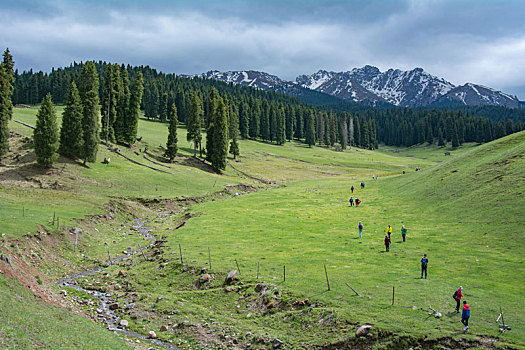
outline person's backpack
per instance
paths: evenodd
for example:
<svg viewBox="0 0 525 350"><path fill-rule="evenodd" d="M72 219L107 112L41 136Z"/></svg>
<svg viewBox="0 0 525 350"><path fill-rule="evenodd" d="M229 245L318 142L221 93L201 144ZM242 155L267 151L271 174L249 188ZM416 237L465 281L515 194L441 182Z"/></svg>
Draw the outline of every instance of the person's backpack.
<svg viewBox="0 0 525 350"><path fill-rule="evenodd" d="M453 295L453 298L456 299L457 299L457 290L456 290Z"/></svg>
<svg viewBox="0 0 525 350"><path fill-rule="evenodd" d="M363 225L361 223L359 226L359 229L363 229Z"/></svg>

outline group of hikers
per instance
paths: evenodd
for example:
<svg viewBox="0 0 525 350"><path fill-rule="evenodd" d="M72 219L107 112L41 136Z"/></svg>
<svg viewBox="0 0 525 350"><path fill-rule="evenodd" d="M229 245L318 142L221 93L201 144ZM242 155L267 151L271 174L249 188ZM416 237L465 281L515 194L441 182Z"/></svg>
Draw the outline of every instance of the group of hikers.
<svg viewBox="0 0 525 350"><path fill-rule="evenodd" d="M466 333L469 329L468 323L470 316L470 307L465 300L463 302L463 307L461 321L464 326L465 326L464 330ZM384 239L384 243L387 253L392 245L392 227L390 223L386 229L386 234ZM429 261L426 253L421 260L421 274L420 279L422 279L424 274L425 279L427 279L427 269ZM456 313L459 313L459 309L461 304L462 293L463 287L459 287L459 289L454 292L453 297L456 302ZM402 224L401 229L402 242L406 242L406 237L408 229ZM358 225L359 235L362 239L364 226L360 220ZM349 201L351 206L353 206L355 201L357 207L362 202L357 198L354 200L352 196ZM350 189L353 195L355 189L353 184ZM365 189L365 184L363 181L361 184L361 189ZM377 179L377 177L375 176L372 178Z"/></svg>

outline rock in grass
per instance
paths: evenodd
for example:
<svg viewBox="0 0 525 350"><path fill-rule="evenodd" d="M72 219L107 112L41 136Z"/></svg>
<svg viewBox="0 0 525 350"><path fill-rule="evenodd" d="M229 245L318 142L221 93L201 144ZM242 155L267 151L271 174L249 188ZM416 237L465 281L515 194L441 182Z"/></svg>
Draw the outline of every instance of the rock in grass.
<svg viewBox="0 0 525 350"><path fill-rule="evenodd" d="M442 316L443 315L439 312L436 312L434 316L436 317L434 318L441 318Z"/></svg>
<svg viewBox="0 0 525 350"><path fill-rule="evenodd" d="M168 330L168 326L167 325L163 325L160 327L160 331L163 332Z"/></svg>
<svg viewBox="0 0 525 350"><path fill-rule="evenodd" d="M371 325L362 325L356 332L356 336L359 337L367 335L369 333L369 329L373 326Z"/></svg>
<svg viewBox="0 0 525 350"><path fill-rule="evenodd" d="M153 331L149 331L148 333L148 337L152 339L156 339L157 337L156 333Z"/></svg>
<svg viewBox="0 0 525 350"><path fill-rule="evenodd" d="M237 280L238 274L237 270L231 270L228 274L225 281L229 284L233 282L235 280Z"/></svg>
<svg viewBox="0 0 525 350"><path fill-rule="evenodd" d="M119 324L121 325L119 326L126 327L128 326L128 321L126 320L121 320Z"/></svg>
<svg viewBox="0 0 525 350"><path fill-rule="evenodd" d="M109 304L109 309L111 310L115 310L119 309L119 305L118 303L114 303L110 305Z"/></svg>

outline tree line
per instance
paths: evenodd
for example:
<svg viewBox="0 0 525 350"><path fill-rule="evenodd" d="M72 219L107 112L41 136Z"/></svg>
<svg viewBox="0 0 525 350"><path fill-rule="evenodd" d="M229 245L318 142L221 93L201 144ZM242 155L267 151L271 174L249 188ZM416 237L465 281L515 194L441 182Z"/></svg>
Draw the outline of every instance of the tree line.
<svg viewBox="0 0 525 350"><path fill-rule="evenodd" d="M403 108L352 108L353 112L342 109L308 105L297 98L274 92L269 92L199 77L185 77L160 72L148 66L126 66L99 61L90 63L101 78L97 87L93 86L93 92L98 92L100 112L102 117L99 137L114 142L133 143L135 139L139 108L143 110L145 118L169 123L170 134L168 138L166 156L172 161L177 153L176 130L180 122L187 126L187 140L193 143L195 157L198 152L220 170L225 166L226 153L230 152L235 157L240 154L238 138L259 140L280 145L292 140L304 142L310 146L318 145L342 149L351 146L373 149L378 148L380 143L397 146L410 146L427 142L442 145L449 141L454 148L465 142L486 142L524 129L523 121L514 119L500 120L495 124L490 118L475 115L474 110L417 109ZM75 62L68 67L55 69L48 73L27 71L20 74L15 70L11 82L14 87L13 96L14 103L34 103L50 92L55 103L64 103L69 97L71 83L79 85L85 64ZM144 88L140 100L135 93L134 108L130 108L131 90L129 82L141 74ZM206 147L202 148L202 133L206 129Z"/></svg>

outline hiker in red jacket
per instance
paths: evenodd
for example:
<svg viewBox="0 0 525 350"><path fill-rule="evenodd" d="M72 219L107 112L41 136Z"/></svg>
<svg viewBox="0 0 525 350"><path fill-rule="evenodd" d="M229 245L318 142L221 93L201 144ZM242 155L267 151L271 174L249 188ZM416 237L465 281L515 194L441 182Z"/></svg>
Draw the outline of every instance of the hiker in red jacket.
<svg viewBox="0 0 525 350"><path fill-rule="evenodd" d="M389 252L389 248L391 241L389 236L387 235L385 235L384 242L386 248L386 252Z"/></svg>
<svg viewBox="0 0 525 350"><path fill-rule="evenodd" d="M455 299L457 304L456 307L456 312L459 313L460 303L461 299L463 296L462 292L463 288L461 285L458 290L457 289L453 295L454 300Z"/></svg>

